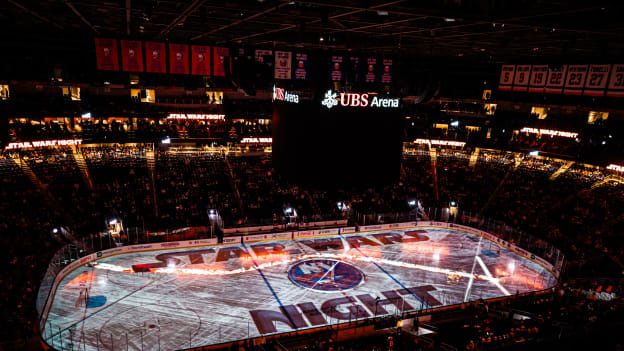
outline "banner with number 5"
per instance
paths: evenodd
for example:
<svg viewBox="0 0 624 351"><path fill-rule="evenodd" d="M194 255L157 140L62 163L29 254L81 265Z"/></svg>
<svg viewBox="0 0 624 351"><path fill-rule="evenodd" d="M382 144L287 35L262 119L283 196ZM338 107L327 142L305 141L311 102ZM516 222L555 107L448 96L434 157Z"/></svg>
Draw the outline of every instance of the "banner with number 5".
<svg viewBox="0 0 624 351"><path fill-rule="evenodd" d="M608 85L607 96L612 97L624 97L624 64L615 64L612 68Z"/></svg>
<svg viewBox="0 0 624 351"><path fill-rule="evenodd" d="M611 65L607 64L599 64L597 65L590 65L589 70L588 76L586 80L585 87L583 95L592 96L604 96L604 91L607 84L607 80L609 76Z"/></svg>
<svg viewBox="0 0 624 351"><path fill-rule="evenodd" d="M512 89L512 85L514 80L514 77L515 65L503 65L501 69L501 74L499 82L499 90L504 90L508 91Z"/></svg>

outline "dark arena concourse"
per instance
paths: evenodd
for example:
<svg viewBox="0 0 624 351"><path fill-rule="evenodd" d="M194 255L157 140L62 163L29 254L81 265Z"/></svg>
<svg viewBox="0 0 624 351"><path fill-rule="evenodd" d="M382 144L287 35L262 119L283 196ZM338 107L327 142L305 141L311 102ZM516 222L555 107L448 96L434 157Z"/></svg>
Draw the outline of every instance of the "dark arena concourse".
<svg viewBox="0 0 624 351"><path fill-rule="evenodd" d="M623 350L624 317L624 1L453 1L129 0L7 0L0 3L0 307L0 351L211 350L279 351L546 350Z"/></svg>

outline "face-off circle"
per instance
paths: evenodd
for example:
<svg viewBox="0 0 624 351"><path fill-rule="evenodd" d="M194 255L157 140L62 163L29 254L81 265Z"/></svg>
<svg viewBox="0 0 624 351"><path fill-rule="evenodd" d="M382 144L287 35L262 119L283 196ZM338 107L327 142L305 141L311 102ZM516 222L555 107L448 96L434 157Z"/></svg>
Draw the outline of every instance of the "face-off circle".
<svg viewBox="0 0 624 351"><path fill-rule="evenodd" d="M289 270L288 274L291 281L295 284L302 287L314 290L323 291L340 291L354 288L364 281L364 275L359 269L352 265L339 260L327 259L309 259L295 263Z"/></svg>

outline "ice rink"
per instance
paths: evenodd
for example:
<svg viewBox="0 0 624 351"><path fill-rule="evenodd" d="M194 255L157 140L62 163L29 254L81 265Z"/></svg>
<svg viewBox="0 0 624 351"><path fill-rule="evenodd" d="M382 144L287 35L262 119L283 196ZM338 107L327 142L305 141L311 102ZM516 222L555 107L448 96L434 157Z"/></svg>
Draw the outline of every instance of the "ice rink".
<svg viewBox="0 0 624 351"><path fill-rule="evenodd" d="M95 264L78 268L65 277L58 287L42 335L48 344L59 350L174 350L232 341L274 332L284 332L359 319L501 296L548 288L557 284L554 276L543 267L480 237L459 230L430 227L260 242L248 244L235 244L123 254L98 260Z"/></svg>

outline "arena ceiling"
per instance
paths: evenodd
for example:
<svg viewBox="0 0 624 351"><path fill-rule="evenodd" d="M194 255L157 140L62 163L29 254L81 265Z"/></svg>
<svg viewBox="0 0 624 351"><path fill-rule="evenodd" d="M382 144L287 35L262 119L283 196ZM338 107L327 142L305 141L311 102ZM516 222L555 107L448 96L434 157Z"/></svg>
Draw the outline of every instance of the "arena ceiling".
<svg viewBox="0 0 624 351"><path fill-rule="evenodd" d="M422 1L398 0L376 1L338 0L299 1L281 0L239 0L235 1L197 0L119 0L115 1L85 0L8 0L0 4L0 18L3 41L19 40L23 37L56 38L80 38L96 36L150 40L165 40L189 43L288 48L304 50L353 50L383 53L402 53L425 56L455 56L486 55L497 58L522 57L559 57L566 56L621 57L624 50L624 25L621 20L624 6L621 1L603 2L597 1L481 0L428 0Z"/></svg>

